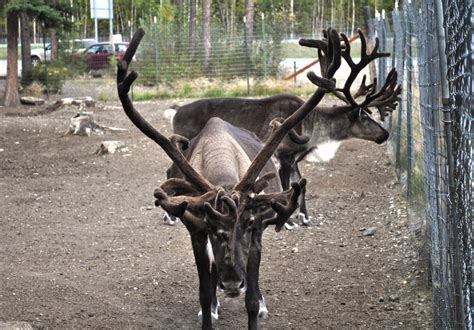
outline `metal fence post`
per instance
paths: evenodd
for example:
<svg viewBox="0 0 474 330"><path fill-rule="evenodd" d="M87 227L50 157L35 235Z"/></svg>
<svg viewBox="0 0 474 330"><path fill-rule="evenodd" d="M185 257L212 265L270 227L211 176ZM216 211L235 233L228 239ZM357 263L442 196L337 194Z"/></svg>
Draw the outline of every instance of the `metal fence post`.
<svg viewBox="0 0 474 330"><path fill-rule="evenodd" d="M407 164L406 168L407 174L407 198L410 199L411 197L412 184L413 156L413 104L412 106L413 98L413 70L412 47L412 25L410 12L412 8L408 2L405 2L405 16L407 19L406 25L407 29L407 40L406 44L407 60L407 120L406 124L407 136L407 147L406 151L407 155Z"/></svg>
<svg viewBox="0 0 474 330"><path fill-rule="evenodd" d="M246 60L245 60L246 68L246 72L247 90L247 96L251 95L250 94L250 64L249 47L247 37L247 25L246 18L244 15L243 19L244 25L244 44L245 56Z"/></svg>

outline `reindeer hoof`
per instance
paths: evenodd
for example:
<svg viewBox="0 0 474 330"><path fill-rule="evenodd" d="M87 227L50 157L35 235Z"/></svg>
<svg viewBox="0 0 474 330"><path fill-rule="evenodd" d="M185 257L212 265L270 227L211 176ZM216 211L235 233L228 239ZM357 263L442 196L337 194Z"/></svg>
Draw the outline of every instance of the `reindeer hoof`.
<svg viewBox="0 0 474 330"><path fill-rule="evenodd" d="M180 218L175 218L173 219L169 214L165 212L163 219L163 221L165 225L174 226L178 223L179 219Z"/></svg>
<svg viewBox="0 0 474 330"><path fill-rule="evenodd" d="M268 319L268 310L266 306L265 301L262 296L262 300L259 301L259 310L258 317L260 320L264 320Z"/></svg>
<svg viewBox="0 0 474 330"><path fill-rule="evenodd" d="M285 229L289 230L293 230L297 228L298 226L299 228L299 225L290 220L288 220L285 224Z"/></svg>
<svg viewBox="0 0 474 330"><path fill-rule="evenodd" d="M305 214L300 212L297 217L297 218L299 222L302 226L309 226L311 221L311 218L306 216Z"/></svg>
<svg viewBox="0 0 474 330"><path fill-rule="evenodd" d="M211 320L214 325L216 321L217 321L219 317L220 305L219 301L217 302L217 306L212 306L211 309ZM198 322L201 326L202 324L202 310L200 310L198 314Z"/></svg>

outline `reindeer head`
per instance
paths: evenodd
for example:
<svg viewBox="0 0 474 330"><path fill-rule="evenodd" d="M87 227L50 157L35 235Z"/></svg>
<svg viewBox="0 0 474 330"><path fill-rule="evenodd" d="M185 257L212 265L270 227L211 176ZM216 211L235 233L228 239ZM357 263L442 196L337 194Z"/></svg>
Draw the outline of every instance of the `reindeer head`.
<svg viewBox="0 0 474 330"><path fill-rule="evenodd" d="M179 139L168 139L145 121L135 109L128 95L129 90L137 75L134 70L127 76L128 66L144 33L140 28L135 34L122 60L118 65L117 82L118 94L126 114L135 125L146 135L158 144L172 160L184 177L167 179L155 192L156 204L183 221L191 235L207 234L212 245L219 274L219 283L229 296L235 296L245 287L246 269L250 249L255 248L259 249L260 240L263 230L270 225L275 225L275 230L279 231L296 208L299 195L306 182L304 179L299 182L292 183L292 187L288 191L269 193L262 192L276 176L274 172L259 177L260 173L267 163L284 137L310 112L316 107L326 93L335 89L335 82L332 77L340 65L341 57L339 34L334 30L328 30L326 34L327 38L324 48L320 53L320 57L326 66L321 78L310 72L307 77L318 87L314 94L291 116L275 128L270 137L258 153L244 174L239 176L240 180L232 184L227 181L223 184L219 182L212 184L206 178L193 168L184 154L183 142Z"/></svg>
<svg viewBox="0 0 474 330"><path fill-rule="evenodd" d="M389 53L378 52L379 44L377 37L374 48L368 55L367 50L367 43L364 34L360 30L358 31L361 42L361 58L359 62L355 63L350 55L351 47L348 38L343 34L341 34L344 44L341 55L349 66L351 71L342 88L338 88L332 92L336 96L347 105L328 110L335 113L346 113L348 118L352 124L350 133L351 137L382 143L388 139L389 133L375 120L371 116L372 112L369 108L375 108L379 111L382 122L387 115L396 109L397 104L400 100L401 85L397 85L397 73L395 68L390 71L382 88L377 91L377 80L375 77L372 84L366 85L366 76L364 75L360 86L354 94L351 93L350 89L358 75L368 64L378 58L391 56ZM308 39L301 39L300 44L304 46L318 48L318 52L326 47L323 41ZM366 96L362 102L358 102L355 100L362 96Z"/></svg>

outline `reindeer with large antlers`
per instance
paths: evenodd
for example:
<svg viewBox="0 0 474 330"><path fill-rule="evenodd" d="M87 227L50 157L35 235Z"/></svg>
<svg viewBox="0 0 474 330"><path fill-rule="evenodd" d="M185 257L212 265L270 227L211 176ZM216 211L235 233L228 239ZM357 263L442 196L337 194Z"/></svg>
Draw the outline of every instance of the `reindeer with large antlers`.
<svg viewBox="0 0 474 330"><path fill-rule="evenodd" d="M318 87L309 100L283 122L278 122L269 138L263 146L258 138L251 132L236 127L217 118L210 119L198 135L190 141L178 136L168 139L150 125L135 109L128 95L131 86L138 74L133 71L127 76L128 66L144 34L141 29L136 32L122 61L118 64L117 83L119 98L128 117L144 134L156 142L171 159L178 174L164 182L155 192L156 204L183 221L190 235L199 277L199 293L201 308L202 327L209 330L212 326L212 318L217 318L218 306L216 291L218 285L229 297L234 297L246 289L245 303L248 315L248 328L257 329L258 318L267 315L266 307L258 285L262 233L268 225L274 225L278 231L297 207L297 200L306 183L304 179L291 184L291 188L283 191L275 173L276 169L270 159L281 141L322 99L327 92L335 90L335 82L332 78L341 63L339 35L335 30L327 30L328 44L320 55L327 65L322 78L312 73L308 74L309 79Z"/></svg>
<svg viewBox="0 0 474 330"><path fill-rule="evenodd" d="M382 120L396 108L402 86L397 86L397 73L393 69L388 75L385 83L380 90L376 91L377 81L367 85L365 75L360 86L352 95L350 90L358 74L373 60L390 55L378 52L378 39L373 51L368 55L366 40L363 34L359 31L362 59L356 65L350 54L351 48L346 36L341 34L344 44L342 56L348 64L351 70L343 88L335 90L333 94L343 101L345 105L334 107L318 107L307 116L294 128L301 136L295 138L295 134L287 136L278 147L275 154L280 166L279 173L283 189L290 188L290 178L297 181L301 176L297 163L307 157L317 161L328 161L333 158L342 141L355 138L382 143L388 139L389 134L386 129L370 116L370 108L378 109ZM268 139L272 131L270 123L277 118L287 118L297 111L304 103L300 98L290 95L277 95L262 99L220 98L199 100L168 112L172 120L173 132L189 139L196 137L211 117L219 117L236 126L241 127L253 132L262 140ZM300 45L317 48L320 55L328 49L328 38L324 40L301 39ZM309 217L305 202L305 188L300 197L298 218L302 224L308 223ZM323 74L327 67L323 56L321 64ZM166 221L174 221L165 215ZM365 96L362 102L356 100Z"/></svg>

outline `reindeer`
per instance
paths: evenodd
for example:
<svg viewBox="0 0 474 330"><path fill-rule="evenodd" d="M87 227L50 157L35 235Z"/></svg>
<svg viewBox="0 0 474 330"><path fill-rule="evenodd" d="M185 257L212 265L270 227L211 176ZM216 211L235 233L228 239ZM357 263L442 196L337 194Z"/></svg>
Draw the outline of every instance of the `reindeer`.
<svg viewBox="0 0 474 330"><path fill-rule="evenodd" d="M307 77L318 87L309 100L283 122L278 122L270 136L263 146L256 135L242 128L236 127L218 118L210 118L197 136L189 141L180 137L167 138L150 125L135 109L128 95L129 90L138 74L134 71L127 75L128 67L144 33L140 28L135 34L122 60L118 65L117 82L118 94L125 112L131 121L147 136L158 144L173 161L173 166L170 172L174 175L153 192L156 199L155 204L175 216L180 218L189 232L198 272L202 325L203 330L212 328L212 319L217 317L219 305L215 294L218 285L228 297L234 297L246 290L245 302L248 316L248 329L257 329L259 316L265 316L267 312L264 300L258 285L262 235L265 228L273 224L278 232L297 207L299 195L305 186L305 179L292 183L290 189L283 190L275 172L277 168L271 163L271 158L281 141L322 99L327 92L335 89L335 82L332 77L341 64L341 53L338 33L334 30L327 30L328 40L321 56L327 65L322 78L310 73ZM261 170L270 171L260 177Z"/></svg>
<svg viewBox="0 0 474 330"><path fill-rule="evenodd" d="M389 132L370 116L371 112L368 108L378 108L382 120L396 108L402 86L397 86L397 74L394 68L389 74L383 87L376 92L377 80L367 86L365 74L358 90L351 96L350 89L358 74L372 61L378 58L389 56L391 54L378 52L379 42L377 38L373 52L367 54L366 38L359 29L361 44L361 61L355 65L350 54L350 45L346 36L341 34L344 44L342 56L349 65L351 72L345 83L343 88L335 90L333 94L345 103L345 106L329 107L319 107L308 115L295 129L301 136L291 135L285 138L276 150L275 155L279 163L279 175L284 190L290 187L290 178L298 181L301 175L297 164L307 156L313 160L326 162L333 158L341 142L354 138L383 143L389 138ZM190 139L199 133L209 118L219 117L236 126L241 127L253 132L264 141L271 135L271 121L277 118L287 118L305 103L298 97L284 94L261 99L221 98L199 100L167 112L167 116L172 118L173 132ZM309 218L305 201L305 189L301 195L298 217L301 224L308 224ZM300 39L300 45L317 48L319 52L327 46L322 40ZM173 219L165 215L165 222L174 223ZM364 101L358 103L354 100L365 95Z"/></svg>

